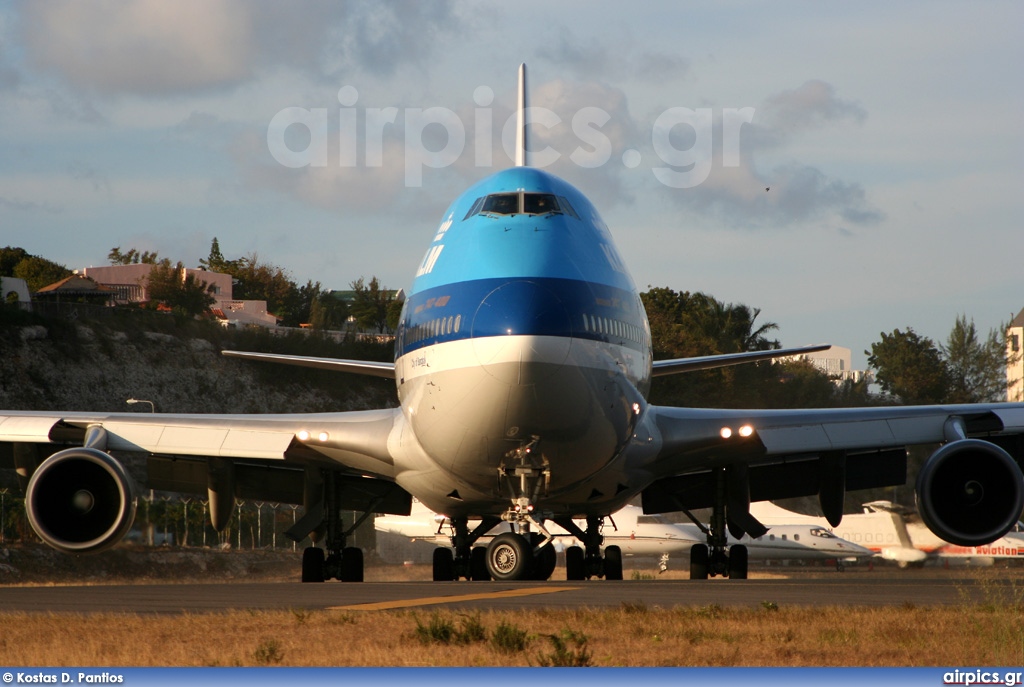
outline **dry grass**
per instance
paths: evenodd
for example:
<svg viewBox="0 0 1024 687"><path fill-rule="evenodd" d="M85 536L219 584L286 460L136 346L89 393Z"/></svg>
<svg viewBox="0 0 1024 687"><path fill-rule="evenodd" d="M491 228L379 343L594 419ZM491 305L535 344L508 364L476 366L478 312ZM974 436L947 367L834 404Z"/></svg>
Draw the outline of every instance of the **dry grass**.
<svg viewBox="0 0 1024 687"><path fill-rule="evenodd" d="M124 614L0 614L0 665L17 666L515 666L542 665L556 656L554 636L562 638L567 651L595 666L877 666L1024 665L1024 608L1018 602L949 607L860 608L779 608L767 602L757 608L687 607L664 609L631 604L610 611L592 609L466 613L451 610L366 612L322 611L240 611L155 617ZM524 644L493 640L500 625L505 638L511 629L526 633Z"/></svg>

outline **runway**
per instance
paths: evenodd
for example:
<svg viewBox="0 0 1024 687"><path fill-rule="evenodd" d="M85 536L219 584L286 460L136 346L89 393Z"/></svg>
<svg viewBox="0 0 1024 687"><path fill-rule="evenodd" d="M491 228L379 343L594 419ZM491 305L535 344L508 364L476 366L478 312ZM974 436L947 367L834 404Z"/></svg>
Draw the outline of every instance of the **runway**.
<svg viewBox="0 0 1024 687"><path fill-rule="evenodd" d="M1011 602L1020 592L1017 576L973 576L903 572L895 575L832 575L823 577L734 581L647 580L567 582L383 582L306 584L285 582L0 587L0 612L149 613L198 613L245 609L331 609L348 612L365 612L409 608L496 609L588 608L620 607L624 604L643 604L649 608L680 606L756 606L766 603L801 606L921 606Z"/></svg>

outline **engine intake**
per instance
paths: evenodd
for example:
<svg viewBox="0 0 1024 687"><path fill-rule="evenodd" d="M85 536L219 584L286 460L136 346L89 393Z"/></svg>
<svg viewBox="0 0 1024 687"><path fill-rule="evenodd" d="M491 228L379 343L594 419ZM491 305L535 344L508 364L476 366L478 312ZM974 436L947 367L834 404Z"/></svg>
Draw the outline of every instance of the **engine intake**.
<svg viewBox="0 0 1024 687"><path fill-rule="evenodd" d="M987 544L1003 536L1015 525L1024 509L1024 476L1014 459L1002 448L992 443L977 439L962 439L945 444L933 453L920 470L916 485L918 508L923 521L940 538L960 546L978 546Z"/></svg>
<svg viewBox="0 0 1024 687"><path fill-rule="evenodd" d="M132 526L136 508L136 496L132 481L122 465L109 454L94 448L71 448L53 454L35 470L28 484L26 495L26 510L30 524L39 537L50 546L66 553L83 553L100 551L119 542Z"/></svg>

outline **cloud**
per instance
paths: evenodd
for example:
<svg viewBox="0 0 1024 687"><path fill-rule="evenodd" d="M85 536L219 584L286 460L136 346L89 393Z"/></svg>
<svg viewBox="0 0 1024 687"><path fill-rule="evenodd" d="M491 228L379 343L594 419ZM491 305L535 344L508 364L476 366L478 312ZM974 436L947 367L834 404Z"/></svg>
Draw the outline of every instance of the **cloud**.
<svg viewBox="0 0 1024 687"><path fill-rule="evenodd" d="M561 73L567 71L584 79L595 80L604 80L620 78L655 82L668 78L681 78L689 73L690 65L688 60L676 54L650 51L634 53L631 45L612 46L597 40L581 41L568 31L560 30L557 36L538 50L538 56L551 62Z"/></svg>
<svg viewBox="0 0 1024 687"><path fill-rule="evenodd" d="M322 0L297 5L257 0L175 0L98 0L86 4L72 0L55 0L46 3L24 2L21 6L22 36L30 65L56 74L78 89L107 94L134 94L154 96L234 87L265 71L288 68L327 78L356 67L377 74L390 74L399 65L415 61L435 49L438 34L459 24L448 3L402 3L384 4L361 0L341 4Z"/></svg>
<svg viewBox="0 0 1024 687"><path fill-rule="evenodd" d="M250 56L254 50L252 24L243 4L230 1L183 0L172 4L156 0L77 2L73 0L22 4L26 46L30 61L38 67L57 72L74 85L101 93L126 92L149 94L200 89L237 82L251 74Z"/></svg>
<svg viewBox="0 0 1024 687"><path fill-rule="evenodd" d="M758 108L756 121L750 136L752 144L777 145L803 132L824 127L829 124L846 121L861 124L867 119L867 111L855 102L838 98L832 85L819 80L809 80L796 89L784 91L771 96Z"/></svg>
<svg viewBox="0 0 1024 687"><path fill-rule="evenodd" d="M724 131L721 112L716 112L710 128L699 134L713 142L707 176L701 183L689 188L668 188L664 190L675 204L719 218L737 228L782 228L809 221L832 221L863 226L878 224L886 215L869 201L864 187L859 183L831 178L814 165L794 160L766 169L757 162L768 152L785 154L787 145L806 133L839 122L863 123L868 114L859 104L839 98L831 85L821 81L808 81L799 87L770 96L754 115L753 121L742 125L737 158L726 165L722 154ZM686 150L695 145L697 134L689 126L676 126L669 139L676 150Z"/></svg>

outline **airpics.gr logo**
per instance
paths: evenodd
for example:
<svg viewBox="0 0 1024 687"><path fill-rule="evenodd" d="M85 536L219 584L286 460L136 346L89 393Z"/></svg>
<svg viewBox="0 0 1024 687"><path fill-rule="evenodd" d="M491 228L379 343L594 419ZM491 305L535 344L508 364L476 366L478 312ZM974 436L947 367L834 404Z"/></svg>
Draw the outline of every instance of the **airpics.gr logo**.
<svg viewBox="0 0 1024 687"><path fill-rule="evenodd" d="M334 123L327 107L314 108L286 107L275 114L267 128L267 146L276 162L289 168L324 167L334 163L341 167L358 167L360 159L366 168L384 167L386 143L401 135L405 186L421 187L424 168L441 169L455 164L467 151L467 127L458 114L447 108L357 107L359 95L355 87L343 86L338 92L339 112ZM650 143L659 163L650 169L659 182L673 188L692 188L704 182L711 172L716 132L721 139L721 166L740 167L740 132L743 124L753 123L755 108L722 108L717 127L713 108L671 107L662 112L653 122ZM549 145L530 151L530 166L544 168L567 155L574 165L592 169L612 162L613 143L604 131L613 117L600 107L582 107L569 118L572 137L561 151ZM468 144L476 167L491 168L495 125L492 104L495 92L485 85L474 91L472 140ZM550 130L564 122L562 117L546 107L528 107L525 111L526 124ZM514 159L516 116L514 112L501 126L501 146L510 161ZM426 144L427 127L441 127L446 135L444 145L435 151ZM642 164L642 154L635 148L627 148L620 156L621 164L632 170ZM338 132L338 146L331 145L332 129ZM678 139L692 143L685 147L676 146ZM401 112L403 123L401 129L396 125Z"/></svg>

